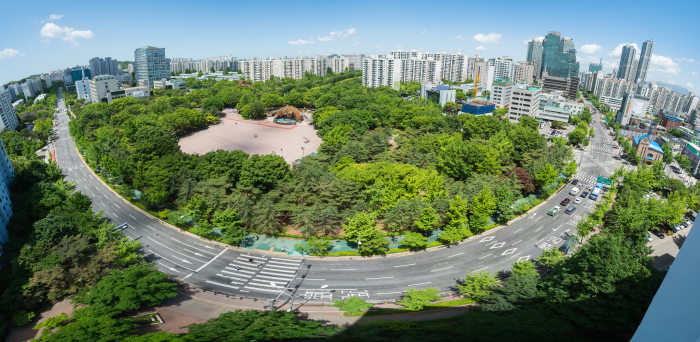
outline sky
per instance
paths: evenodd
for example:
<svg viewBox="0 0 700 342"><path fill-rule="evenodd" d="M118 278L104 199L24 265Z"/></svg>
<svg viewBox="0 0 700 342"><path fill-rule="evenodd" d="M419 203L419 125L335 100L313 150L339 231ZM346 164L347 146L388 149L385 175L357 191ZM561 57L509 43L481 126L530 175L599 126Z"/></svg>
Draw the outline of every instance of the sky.
<svg viewBox="0 0 700 342"><path fill-rule="evenodd" d="M165 47L167 57L187 57L195 59L231 55L240 59L271 56L312 56L330 53L386 54L397 49L436 52L460 53L470 56L477 54L486 58L508 56L516 61L525 60L528 40L546 35L548 31L558 31L574 40L582 71L588 70L588 62L597 62L602 57L606 74L618 66L621 44L636 44L640 49L644 41L651 39L656 43L647 81L663 81L683 86L700 94L700 30L697 25L698 1L674 2L674 6L662 6L650 1L612 1L560 2L539 6L532 2L501 0L495 8L488 3L472 4L461 1L444 1L436 3L411 1L384 1L306 2L302 4L278 1L250 2L212 0L198 5L190 1L57 2L34 0L29 8L21 1L4 1L0 14L0 84L49 71L88 63L92 57L111 57L120 60L134 60L134 49L145 46Z"/></svg>

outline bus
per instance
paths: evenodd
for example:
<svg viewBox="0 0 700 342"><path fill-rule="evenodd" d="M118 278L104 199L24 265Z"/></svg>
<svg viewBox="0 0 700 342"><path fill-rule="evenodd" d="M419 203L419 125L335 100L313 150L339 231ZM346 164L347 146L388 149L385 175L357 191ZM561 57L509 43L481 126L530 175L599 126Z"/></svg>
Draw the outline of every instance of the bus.
<svg viewBox="0 0 700 342"><path fill-rule="evenodd" d="M599 183L598 183L589 196L589 199L593 200L597 200L597 199L599 196L602 189L602 185Z"/></svg>

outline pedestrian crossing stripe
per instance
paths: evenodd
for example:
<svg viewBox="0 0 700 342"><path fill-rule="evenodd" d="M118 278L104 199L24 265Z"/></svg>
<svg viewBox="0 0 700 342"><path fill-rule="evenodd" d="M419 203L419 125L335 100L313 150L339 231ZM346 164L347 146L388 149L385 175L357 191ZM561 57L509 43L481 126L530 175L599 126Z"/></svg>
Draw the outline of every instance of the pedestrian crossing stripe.
<svg viewBox="0 0 700 342"><path fill-rule="evenodd" d="M238 288L240 287L228 285L227 284L223 284L216 282L210 281L206 281L206 283L209 283L214 284L220 286L236 289L240 289Z"/></svg>

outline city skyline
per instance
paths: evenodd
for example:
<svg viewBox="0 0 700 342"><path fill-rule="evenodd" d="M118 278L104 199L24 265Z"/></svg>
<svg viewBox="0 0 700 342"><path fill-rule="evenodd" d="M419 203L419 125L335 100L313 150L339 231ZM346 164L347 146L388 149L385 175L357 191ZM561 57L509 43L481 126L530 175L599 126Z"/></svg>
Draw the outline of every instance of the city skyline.
<svg viewBox="0 0 700 342"><path fill-rule="evenodd" d="M693 29L681 18L674 20L675 29L664 27L641 27L624 35L607 35L584 25L572 25L572 21L560 16L561 10L549 12L548 21L535 21L525 28L506 25L494 25L489 18L469 18L473 24L463 28L452 26L440 27L418 19L440 15L439 10L413 11L407 8L392 8L397 17L409 24L400 27L377 20L389 5L372 4L377 10L359 20L351 16L329 17L322 11L310 11L315 16L313 25L294 25L281 31L278 26L258 25L255 19L238 16L231 20L208 20L205 28L190 30L162 30L154 21L125 26L123 18L107 18L90 14L94 9L90 7L65 10L48 2L39 2L38 8L46 8L44 12L22 12L20 4L8 4L0 17L6 25L0 33L0 85L35 74L78 65L87 65L90 59L100 56L109 56L120 61L133 61L133 50L146 45L166 48L168 58L183 57L196 59L231 55L240 59L261 58L268 56L312 56L331 53L343 54L354 53L386 55L398 49L434 52L460 53L470 56L477 54L486 58L508 56L519 62L527 59L527 42L537 37L545 37L548 31L559 31L574 42L581 71L588 70L588 64L603 58L604 72L611 73L619 64L622 46L632 44L640 53L643 42L652 39L655 43L646 81L672 82L696 92L700 91L700 49L674 33L687 25L689 33ZM243 13L254 5L219 3L217 13ZM605 25L605 32L628 32L623 25L612 22ZM539 13L546 16L548 11L519 8L514 1L511 7L520 14ZM606 7L634 13L641 10L620 4L605 3ZM161 8L164 17L176 17L179 12L171 8ZM301 10L291 10L289 17L310 14ZM144 10L154 9L155 4L146 4ZM655 14L662 17L667 8ZM9 30L13 26L22 30Z"/></svg>

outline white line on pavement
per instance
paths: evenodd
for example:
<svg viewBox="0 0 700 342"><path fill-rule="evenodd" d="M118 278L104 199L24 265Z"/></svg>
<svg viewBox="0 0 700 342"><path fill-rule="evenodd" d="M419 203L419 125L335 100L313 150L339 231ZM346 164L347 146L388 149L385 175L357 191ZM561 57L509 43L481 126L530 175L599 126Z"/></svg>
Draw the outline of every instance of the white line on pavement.
<svg viewBox="0 0 700 342"><path fill-rule="evenodd" d="M482 259L488 256L492 255L492 253L489 254L481 257L478 259Z"/></svg>
<svg viewBox="0 0 700 342"><path fill-rule="evenodd" d="M411 264L402 265L394 266L396 268L401 267L412 266L417 264L415 263Z"/></svg>
<svg viewBox="0 0 700 342"><path fill-rule="evenodd" d="M441 268L441 269L433 270L430 272L435 272L443 270L452 268L454 266L448 266L450 267Z"/></svg>
<svg viewBox="0 0 700 342"><path fill-rule="evenodd" d="M449 258L460 255L464 254L463 251L462 253L459 253L446 257Z"/></svg>
<svg viewBox="0 0 700 342"><path fill-rule="evenodd" d="M220 256L227 250L225 249L224 249L217 255L209 261L203 265L198 269L196 270L198 271L205 267L215 260Z"/></svg>
<svg viewBox="0 0 700 342"><path fill-rule="evenodd" d="M388 277L384 277L370 278L366 278L366 280L373 280L382 279L386 279L395 278L392 276Z"/></svg>
<svg viewBox="0 0 700 342"><path fill-rule="evenodd" d="M216 282L211 281L207 281L205 282L217 285L231 288L235 289L239 289L239 287L223 284Z"/></svg>
<svg viewBox="0 0 700 342"><path fill-rule="evenodd" d="M420 285L429 284L433 282L424 282L426 283L421 283L406 285L409 286L416 286Z"/></svg>
<svg viewBox="0 0 700 342"><path fill-rule="evenodd" d="M482 271L480 270L485 270L485 269L490 267L485 267L478 270L475 270L475 272Z"/></svg>

